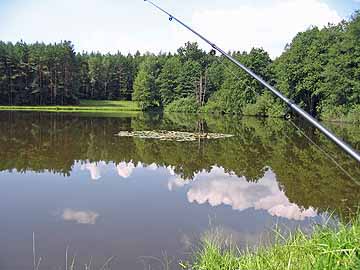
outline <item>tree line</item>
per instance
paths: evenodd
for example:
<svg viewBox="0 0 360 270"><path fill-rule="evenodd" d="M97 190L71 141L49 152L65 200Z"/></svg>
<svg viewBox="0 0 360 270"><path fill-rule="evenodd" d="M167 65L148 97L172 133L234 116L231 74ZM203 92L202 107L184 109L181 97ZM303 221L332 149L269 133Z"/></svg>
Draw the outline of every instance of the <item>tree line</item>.
<svg viewBox="0 0 360 270"><path fill-rule="evenodd" d="M27 44L22 41L15 44L0 42L0 105L69 105L78 104L80 99L93 99L114 100L118 99L131 100L133 82L137 67L143 56L139 54L124 56L120 53L103 55L99 53L75 53L73 44L69 41L52 44L37 43L33 44Z"/></svg>
<svg viewBox="0 0 360 270"><path fill-rule="evenodd" d="M331 120L343 120L360 123L360 12L356 11L349 21L343 21L336 25L330 24L325 28L311 27L305 31L297 34L291 43L287 45L282 55L273 61L267 52L260 48L254 48L249 52L231 52L232 56L248 67L293 100L313 116ZM207 53L198 48L197 43L187 43L175 55L164 60L156 57L149 57L139 66L139 73L135 80L133 98L138 101L143 109L150 109L156 107L163 107L168 111L191 112L201 111L206 112L238 113L246 115L271 116L280 116L286 114L288 110L280 101L276 99L255 80L220 56L214 56L211 52Z"/></svg>
<svg viewBox="0 0 360 270"><path fill-rule="evenodd" d="M67 105L76 104L82 99L136 100L144 111L156 109L171 111L192 112L217 112L267 116L281 116L288 110L256 81L221 56L215 55L214 51L207 52L199 48L197 43L187 43L173 54L161 53L157 55L148 53L131 55L90 53L75 53L72 43L68 41L46 45L42 43L28 44L22 41L15 44L0 42L0 105ZM360 12L356 11L350 20L322 28L312 27L305 31L297 34L291 43L287 45L282 55L273 61L267 52L260 48L254 48L249 52L231 52L231 55L268 81L314 116L330 119L341 119L355 122L360 120Z"/></svg>

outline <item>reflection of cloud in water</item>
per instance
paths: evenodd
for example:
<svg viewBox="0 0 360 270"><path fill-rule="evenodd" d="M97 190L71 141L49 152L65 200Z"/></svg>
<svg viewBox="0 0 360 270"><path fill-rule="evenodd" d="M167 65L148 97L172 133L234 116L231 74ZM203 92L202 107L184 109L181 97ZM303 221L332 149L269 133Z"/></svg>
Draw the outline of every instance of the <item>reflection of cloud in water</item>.
<svg viewBox="0 0 360 270"><path fill-rule="evenodd" d="M155 171L161 167L156 164L157 163L152 163L148 165L141 162L137 162L139 163L136 166L136 168L141 168L152 171ZM168 169L173 167L170 166L167 167ZM169 172L171 173L170 169Z"/></svg>
<svg viewBox="0 0 360 270"><path fill-rule="evenodd" d="M106 164L103 162L97 162L99 163L91 162L87 162L81 166L81 170L88 170L90 172L90 176L92 180L97 180L101 178L100 167L100 166Z"/></svg>
<svg viewBox="0 0 360 270"><path fill-rule="evenodd" d="M154 171L158 169L158 168L157 164L153 163L148 166L144 168L147 168L145 169L153 170Z"/></svg>
<svg viewBox="0 0 360 270"><path fill-rule="evenodd" d="M185 180L179 176L173 175L169 181L168 182L168 189L171 191L175 190L176 188L183 187L188 184L191 183L191 180Z"/></svg>
<svg viewBox="0 0 360 270"><path fill-rule="evenodd" d="M135 165L132 161L128 162L123 161L116 165L114 162L107 163L103 161L97 162L93 162L87 161L81 165L80 169L84 171L86 170L90 172L90 176L92 180L98 180L106 174L115 170L119 176L123 178L127 178L131 176L136 169L143 169L151 171L155 171L160 168L157 164L153 163L149 165L144 164L139 162ZM166 168L171 175L175 175L174 168L170 166Z"/></svg>
<svg viewBox="0 0 360 270"><path fill-rule="evenodd" d="M79 224L95 224L97 219L99 215L98 213L91 211L78 211L71 209L66 209L63 211L62 218L66 221L74 221Z"/></svg>
<svg viewBox="0 0 360 270"><path fill-rule="evenodd" d="M173 166L169 166L167 167L166 167L168 171L170 174L170 175L174 176L175 174L175 167Z"/></svg>
<svg viewBox="0 0 360 270"><path fill-rule="evenodd" d="M135 167L134 163L130 162L128 163L124 162L120 162L116 167L119 176L120 176L124 178L128 178L132 173L135 168Z"/></svg>
<svg viewBox="0 0 360 270"><path fill-rule="evenodd" d="M212 206L217 206L222 204L229 205L235 210L243 210L251 208L267 210L270 215L297 220L303 220L307 217L313 217L317 215L316 211L312 208L306 209L302 209L295 204L290 202L283 191L280 190L275 175L270 169L266 171L263 177L256 182L247 182L245 177L240 178L234 175L225 172L223 168L213 167L210 173L204 172L197 174L191 183L187 195L189 202L196 202L200 204L208 203ZM168 184L169 191L176 187L180 187L186 185L178 178L172 178Z"/></svg>

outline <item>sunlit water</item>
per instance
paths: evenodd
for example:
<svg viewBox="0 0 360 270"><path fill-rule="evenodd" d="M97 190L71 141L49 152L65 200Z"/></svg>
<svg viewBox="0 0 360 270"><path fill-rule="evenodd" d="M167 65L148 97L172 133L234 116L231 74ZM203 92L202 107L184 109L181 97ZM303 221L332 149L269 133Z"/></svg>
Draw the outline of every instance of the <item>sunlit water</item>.
<svg viewBox="0 0 360 270"><path fill-rule="evenodd" d="M359 166L314 130L302 123L295 122L316 145L305 138L290 122L276 120L203 117L175 115L161 116L142 115L109 117L105 116L37 113L10 113L0 113L0 185L0 210L2 221L0 225L0 269L31 269L33 264L32 241L33 231L35 235L36 258L41 257L40 269L65 269L65 253L68 246L69 265L74 255L76 265L82 269L92 256L93 269L97 269L113 256L110 262L111 269L164 269L168 264L175 270L180 260L190 258L193 251L197 249L201 238L219 236L235 243L241 248L254 246L271 241L273 228L277 225L290 230L300 227L307 231L315 223L322 223L332 211L337 216L349 216L360 203ZM175 142L118 137L114 135L121 130L150 130L155 129L215 132L234 134L233 138L209 141L187 142ZM358 148L360 139L359 128L351 126L335 127L336 132ZM329 153L337 161L337 165L323 154L319 147Z"/></svg>

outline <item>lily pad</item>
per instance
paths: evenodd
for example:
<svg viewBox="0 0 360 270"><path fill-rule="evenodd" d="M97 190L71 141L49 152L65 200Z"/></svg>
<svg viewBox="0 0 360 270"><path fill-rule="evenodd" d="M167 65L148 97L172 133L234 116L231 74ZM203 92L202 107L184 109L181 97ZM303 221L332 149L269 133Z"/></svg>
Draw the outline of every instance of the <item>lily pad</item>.
<svg viewBox="0 0 360 270"><path fill-rule="evenodd" d="M164 141L176 141L181 142L192 141L196 141L200 139L220 139L234 137L230 134L212 133L197 133L187 132L171 131L161 130L157 131L153 130L154 131L121 131L115 136L124 137L132 137L144 139L156 139Z"/></svg>

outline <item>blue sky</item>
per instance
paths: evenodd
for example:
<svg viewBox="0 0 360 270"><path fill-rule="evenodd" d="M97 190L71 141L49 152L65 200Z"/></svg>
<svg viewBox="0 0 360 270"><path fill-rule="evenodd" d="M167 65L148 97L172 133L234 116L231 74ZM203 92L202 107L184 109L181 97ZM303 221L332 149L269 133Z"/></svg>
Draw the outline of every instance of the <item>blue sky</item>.
<svg viewBox="0 0 360 270"><path fill-rule="evenodd" d="M0 40L15 42L21 39L27 42L42 41L48 43L63 40L71 40L75 45L76 51L100 51L104 53L120 51L125 54L129 52L133 53L137 50L144 52L174 51L188 40L193 41L198 41L205 50L210 48L176 23L170 23L165 16L154 9L148 4L142 0L64 0L60 1L46 0L0 0ZM219 0L152 0L167 9L207 36L226 50L248 50L252 47L262 47L271 53L272 58L278 56L284 47L294 36L297 32L305 30L312 25L323 26L329 22L336 23L349 17L356 9L360 9L360 0Z"/></svg>

